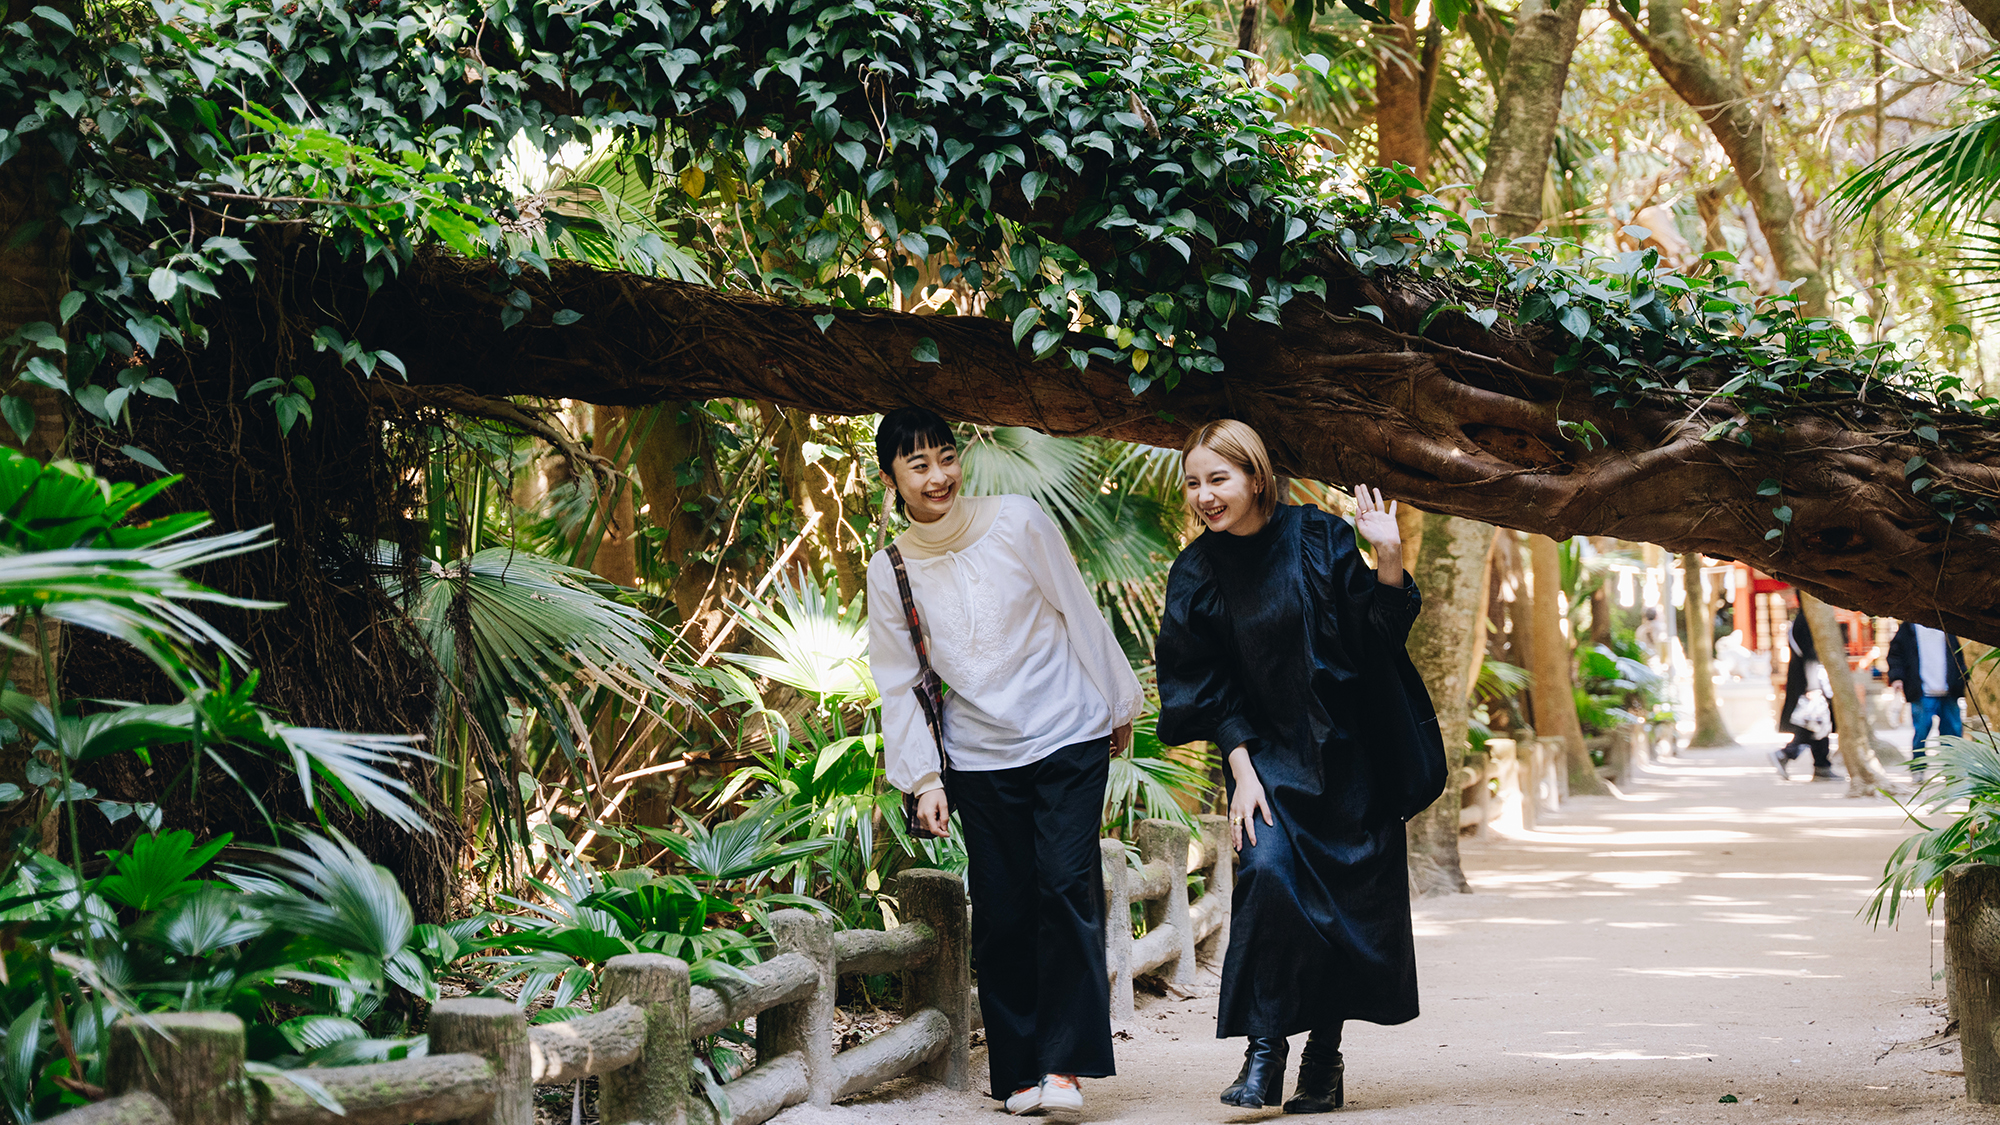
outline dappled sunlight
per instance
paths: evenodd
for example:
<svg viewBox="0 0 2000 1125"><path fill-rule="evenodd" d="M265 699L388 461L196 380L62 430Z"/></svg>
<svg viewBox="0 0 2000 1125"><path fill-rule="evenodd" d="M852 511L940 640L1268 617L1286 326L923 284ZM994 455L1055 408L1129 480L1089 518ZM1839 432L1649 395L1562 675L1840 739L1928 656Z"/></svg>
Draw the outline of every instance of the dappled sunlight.
<svg viewBox="0 0 2000 1125"><path fill-rule="evenodd" d="M1686 872L1657 870L1644 870L1627 872L1597 872L1587 876L1589 881L1613 884L1622 889L1636 889L1643 890L1654 889L1679 883L1688 877Z"/></svg>
<svg viewBox="0 0 2000 1125"><path fill-rule="evenodd" d="M1709 1053L1647 1053L1634 1049L1600 1049L1570 1052L1507 1052L1508 1054L1523 1057L1559 1060L1641 1061L1680 1061L1710 1058Z"/></svg>
<svg viewBox="0 0 2000 1125"><path fill-rule="evenodd" d="M1617 971L1634 975L1682 978L1697 978L1721 980L1767 977L1785 977L1799 979L1831 979L1838 974L1818 974L1802 969L1797 970L1739 967L1693 967L1673 968L1663 967L1649 968L1621 967Z"/></svg>

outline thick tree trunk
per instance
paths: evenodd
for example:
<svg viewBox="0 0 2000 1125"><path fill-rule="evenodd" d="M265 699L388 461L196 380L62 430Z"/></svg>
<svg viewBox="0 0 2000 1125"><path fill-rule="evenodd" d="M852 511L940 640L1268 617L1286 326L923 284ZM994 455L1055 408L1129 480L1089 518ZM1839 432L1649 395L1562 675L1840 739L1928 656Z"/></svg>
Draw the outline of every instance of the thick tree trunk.
<svg viewBox="0 0 2000 1125"><path fill-rule="evenodd" d="M1824 311L1828 289L1819 261L1798 227L1796 204L1768 138L1754 98L1736 78L1711 64L1686 21L1685 0L1648 0L1645 29L1617 3L1608 9L1640 45L1662 78L1706 124L1729 160L1749 199L1781 277L1801 282L1799 293L1809 311ZM1743 35L1743 30L1729 28L1729 36Z"/></svg>
<svg viewBox="0 0 2000 1125"><path fill-rule="evenodd" d="M1963 656L1967 664L1967 692L1965 702L1968 720L1978 719L1990 733L2000 734L2000 656L1995 656L1993 647L1974 641L1962 640Z"/></svg>
<svg viewBox="0 0 2000 1125"><path fill-rule="evenodd" d="M1978 21L1994 39L2000 40L2000 0L1960 0L1962 7Z"/></svg>
<svg viewBox="0 0 2000 1125"><path fill-rule="evenodd" d="M1238 21L1237 34L1237 50L1252 55L1262 55L1262 38L1261 34L1265 5L1264 0L1244 0Z"/></svg>
<svg viewBox="0 0 2000 1125"><path fill-rule="evenodd" d="M698 402L662 401L634 456L645 499L648 522L666 532L659 553L669 574L669 590L679 615L684 640L699 652L719 630L723 614L718 607L733 589L733 579L701 556L714 544L708 525L723 486L716 470L714 451Z"/></svg>
<svg viewBox="0 0 2000 1125"><path fill-rule="evenodd" d="M2000 1104L2000 1049L1996 1049L1996 1033L2000 1033L2000 946L2000 866L1972 865L1946 878L1944 896L1946 970L1953 1002L1952 1011L1958 1023L1968 1101L1980 1104Z"/></svg>
<svg viewBox="0 0 2000 1125"><path fill-rule="evenodd" d="M609 460L615 471L607 486L608 494L599 497L599 512L593 520L601 531L591 570L601 577L626 588L638 585L638 543L634 489L626 474L631 466L635 444L639 438L633 427L644 424L643 412L625 406L603 405L592 409L593 452Z"/></svg>
<svg viewBox="0 0 2000 1125"><path fill-rule="evenodd" d="M1736 745L1724 722L1718 704L1713 676L1713 608L1701 576L1701 555L1687 552L1681 556L1685 587L1685 623L1686 645L1692 681L1695 728L1689 745L1698 748L1716 748Z"/></svg>
<svg viewBox="0 0 2000 1125"><path fill-rule="evenodd" d="M1425 604L1407 643L1408 652L1429 689L1446 751L1448 782L1441 798L1407 825L1412 888L1420 895L1469 893L1458 850L1461 789L1456 778L1463 759L1470 714L1471 674L1476 652L1483 644L1484 585L1494 529L1490 524L1451 516L1425 515L1422 548L1413 574Z"/></svg>
<svg viewBox="0 0 2000 1125"><path fill-rule="evenodd" d="M1564 616L1560 600L1560 566L1557 543L1546 535L1529 536L1531 583L1531 635L1529 643L1530 670L1533 677L1530 692L1537 735L1562 738L1571 793L1602 794L1607 792L1587 749L1576 710L1571 648L1560 627Z"/></svg>
<svg viewBox="0 0 2000 1125"><path fill-rule="evenodd" d="M1862 796L1890 787L1892 783L1877 768L1874 750L1875 736L1859 698L1838 623L1830 606L1810 594L1800 591L1800 607L1807 620L1820 661L1826 670L1832 697L1831 702L1837 729L1836 741L1842 762L1848 773L1850 796Z"/></svg>
<svg viewBox="0 0 2000 1125"><path fill-rule="evenodd" d="M368 300L358 271L321 256L310 263L322 308L340 308L359 337L403 357L418 391L445 393L470 377L477 396L536 395L625 404L745 396L821 413L858 414L925 402L961 421L1028 426L1055 434L1097 434L1178 449L1190 426L1218 417L1239 417L1265 434L1281 472L1310 479L1369 482L1423 508L1557 536L1600 534L1743 561L1841 604L1889 616L1939 621L1962 636L2000 642L2000 534L1945 522L1904 480L1904 462L1921 453L1939 489L1980 496L2000 492L2000 438L1985 420L1871 392L1868 408L1803 405L1751 428L1752 443L1702 440L1709 427L1735 418L1728 404L1700 406L1667 394L1621 405L1594 396L1580 376L1557 375L1546 334L1499 325L1491 332L1451 313L1416 332L1435 295L1390 279L1360 279L1339 261L1322 262L1331 297L1294 299L1281 327L1244 323L1223 338L1226 375L1188 374L1176 390L1130 394L1124 373L1100 364L1081 371L1023 356L1003 320L785 307L752 297L563 264L516 280L540 309L591 309L579 323L555 329L541 311L513 331L494 330L499 304L482 263L426 253ZM1769 540L1771 500L1755 493L1760 480L1780 479L1793 514L1787 535ZM1688 370L1695 393L1704 395L1730 373ZM1949 452L1910 436L1917 425L1936 426ZM258 278L304 268L270 255ZM1585 422L1604 436L1586 448L1568 435ZM915 361L912 348L935 340L942 363ZM1352 313L1362 303L1381 307L1387 324ZM836 317L821 334L813 316Z"/></svg>
<svg viewBox="0 0 2000 1125"><path fill-rule="evenodd" d="M66 181L68 175L53 148L30 135L15 156L0 166L0 337L10 336L26 325L40 321L63 327L58 304L69 290L69 227L55 216L64 201L50 196L49 184ZM19 449L38 460L49 461L65 454L67 425L62 398L54 389L19 378L29 359L47 360L59 371L66 369L66 352L55 347L35 347L19 354L20 365L7 373L5 393L29 402L36 421L24 440L7 424L0 421L0 444ZM26 767L33 755L33 739L23 739L0 748L0 781L19 785L28 796L0 811L0 831L31 827L38 831L45 851L53 847L55 822L39 789L26 781ZM38 652L13 654L6 662L8 677L16 688L38 702L49 703L48 676L33 629L21 635ZM46 650L60 663L64 632L56 622L45 624ZM66 342L68 333L65 326L59 335Z"/></svg>
<svg viewBox="0 0 2000 1125"><path fill-rule="evenodd" d="M1575 51L1584 0L1524 0L1518 12L1498 90L1496 107L1479 194L1494 215L1494 231L1512 238L1531 233L1541 225L1543 194L1570 63Z"/></svg>

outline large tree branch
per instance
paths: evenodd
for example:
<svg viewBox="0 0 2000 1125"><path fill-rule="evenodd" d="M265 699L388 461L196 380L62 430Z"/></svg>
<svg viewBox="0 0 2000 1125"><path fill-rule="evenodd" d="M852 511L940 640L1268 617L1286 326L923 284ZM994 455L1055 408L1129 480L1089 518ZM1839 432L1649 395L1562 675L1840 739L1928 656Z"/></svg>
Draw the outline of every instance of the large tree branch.
<svg viewBox="0 0 2000 1125"><path fill-rule="evenodd" d="M1797 228L1795 203L1746 88L1733 77L1718 70L1703 53L1687 21L1683 0L1648 0L1645 29L1615 2L1608 10L1642 48L1657 71L1679 98L1703 120L1730 161L1751 203L1758 222L1784 276L1806 282L1801 293L1810 308L1823 306L1827 288L1818 263Z"/></svg>
<svg viewBox="0 0 2000 1125"><path fill-rule="evenodd" d="M1951 454L1911 436L1921 421L1898 403L1834 403L1744 425L1752 441L1701 438L1735 408L1669 394L1620 411L1579 381L1551 374L1556 353L1504 325L1490 332L1453 313L1416 334L1431 294L1338 273L1331 303L1295 300L1281 330L1255 324L1234 330L1225 342L1226 374L1187 377L1175 391L1131 396L1123 374L1100 365L1084 371L1033 362L1013 346L1004 321L842 310L821 331L813 309L563 264L548 279L521 277L537 307L522 326L502 332L486 264L426 255L369 300L357 276L319 274L326 299L351 311L361 337L404 358L414 383L465 385L483 396L535 395L623 405L732 395L823 413L858 414L919 402L961 420L1178 447L1191 425L1229 415L1259 428L1286 472L1320 480L1373 483L1426 509L1550 535L1602 534L1746 561L1844 606L1942 625L1968 637L2000 643L2000 536L1943 521L1903 478L1909 457L1929 456L1926 473L1958 490L2000 496L2000 443L1974 418L1936 420ZM551 310L589 310L576 325L553 327ZM1387 324L1343 312L1360 303L1380 306ZM923 339L935 340L942 363L911 358ZM1775 479L1781 495L1759 495Z"/></svg>

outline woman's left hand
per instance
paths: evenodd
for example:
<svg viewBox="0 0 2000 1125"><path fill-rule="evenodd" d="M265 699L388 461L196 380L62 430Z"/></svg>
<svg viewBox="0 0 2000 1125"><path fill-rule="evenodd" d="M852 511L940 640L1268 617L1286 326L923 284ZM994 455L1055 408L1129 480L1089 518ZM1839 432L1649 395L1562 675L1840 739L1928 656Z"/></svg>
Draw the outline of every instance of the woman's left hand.
<svg viewBox="0 0 2000 1125"><path fill-rule="evenodd" d="M1133 728L1132 723L1128 722L1115 728L1110 737L1110 749L1113 754L1121 753L1131 746Z"/></svg>
<svg viewBox="0 0 2000 1125"><path fill-rule="evenodd" d="M1390 547L1400 553L1402 542L1396 517L1397 501L1385 501L1380 491L1364 484L1355 486L1354 493L1356 504L1356 530L1378 552Z"/></svg>
<svg viewBox="0 0 2000 1125"><path fill-rule="evenodd" d="M1397 501L1385 501L1380 491L1364 484L1355 486L1356 514L1355 525L1356 533L1367 541L1375 553L1379 580L1387 585L1401 586L1403 573L1402 542L1399 525L1396 518Z"/></svg>

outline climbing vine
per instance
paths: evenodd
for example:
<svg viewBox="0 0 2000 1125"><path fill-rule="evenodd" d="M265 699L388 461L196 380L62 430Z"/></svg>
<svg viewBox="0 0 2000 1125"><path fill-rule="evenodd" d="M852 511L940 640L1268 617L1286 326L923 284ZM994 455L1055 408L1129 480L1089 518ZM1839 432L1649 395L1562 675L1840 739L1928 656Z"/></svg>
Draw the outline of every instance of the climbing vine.
<svg viewBox="0 0 2000 1125"><path fill-rule="evenodd" d="M502 330L570 325L590 311L542 308L512 279L549 268L541 252L509 232L561 233L569 216L517 206L508 180L527 149L543 160L604 145L654 193L651 221L714 281L791 302L853 308L893 305L1004 317L1017 345L1044 359L1124 369L1135 392L1221 367L1218 339L1239 317L1275 323L1298 293L1326 297L1329 261L1373 277L1412 276L1440 288L1414 335L1446 316L1466 316L1486 330L1546 332L1557 366L1622 404L1674 396L1736 408L1710 438L1753 442L1761 424L1805 403L1919 393L1943 416L1993 406L1782 298L1759 298L1720 270L1676 275L1650 249L1604 258L1549 239L1500 241L1478 233L1479 211L1449 206L1399 169L1357 177L1285 116L1289 77L1259 85L1199 22L1166 5L1055 0L761 0L712 6L681 0L471 4L458 0L156 0L142 7L41 7L5 28L0 60L0 163L35 160L55 169L46 219L69 228L76 266L57 321L15 325L6 341L18 379L64 392L104 423L119 422L135 397L175 395L142 361L161 347L203 344L202 309L227 271L255 271L262 240L285 228L309 230L380 283L428 242L492 262ZM401 363L326 323L314 345L367 375L393 378ZM313 388L303 375L278 374L255 385L285 427L309 417ZM1927 479L1921 455L1906 472L1947 518L1995 512L1995 499ZM33 412L9 397L0 411L22 433ZM1913 439L1948 446L1933 423L1913 428ZM927 339L913 358L941 359Z"/></svg>

